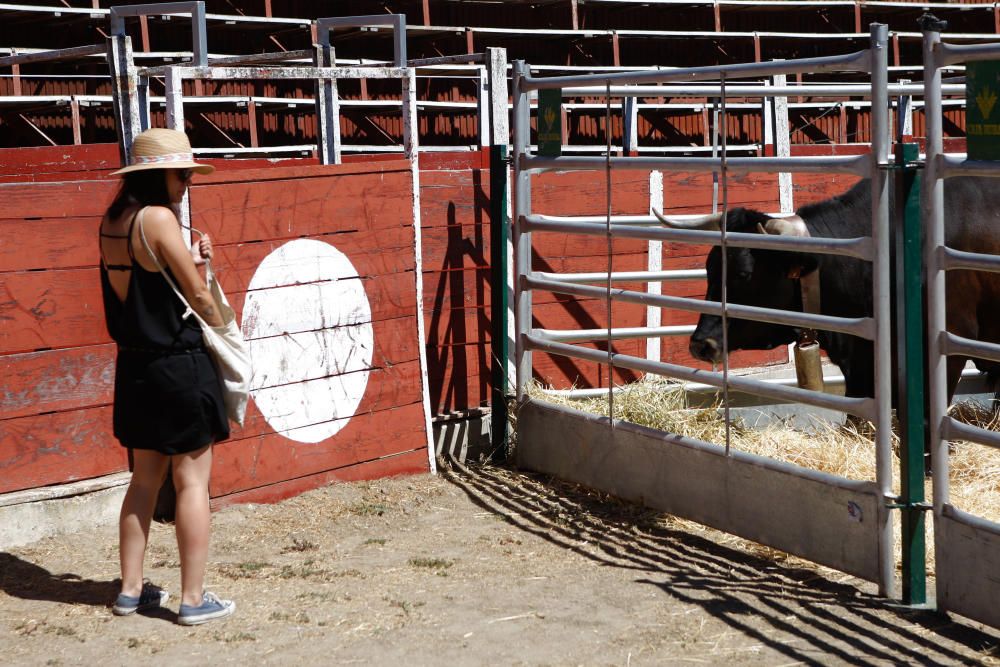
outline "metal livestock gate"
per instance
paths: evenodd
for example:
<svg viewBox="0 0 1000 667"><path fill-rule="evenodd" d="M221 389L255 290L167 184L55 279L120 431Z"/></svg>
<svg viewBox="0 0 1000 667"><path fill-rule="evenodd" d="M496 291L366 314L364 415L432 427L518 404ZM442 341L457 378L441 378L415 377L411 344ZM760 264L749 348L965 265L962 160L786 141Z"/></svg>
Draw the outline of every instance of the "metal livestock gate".
<svg viewBox="0 0 1000 667"><path fill-rule="evenodd" d="M887 28L873 24L869 49L842 56L609 75L532 78L523 62L515 62L513 131L516 354L518 398L523 400L532 375L532 350L677 378L850 413L876 424L876 483L846 479L690 438L609 420L528 400L521 406L518 419L519 464L593 486L876 582L884 595L895 596L891 517L887 503L891 497L891 366L888 174L889 148ZM691 82L719 79L723 89L729 79L815 72L849 71L869 73L873 115L871 153L858 156L726 158L673 158L607 157L538 157L529 152L530 121L529 94L533 91L604 85L593 94L612 95L612 86ZM536 214L531 205L531 175L546 170L610 170L720 171L724 182L726 172L831 172L855 174L872 179L873 236L851 239L797 238L751 234L666 229L612 222L609 202L605 224ZM533 290L730 316L847 333L873 341L877 399L849 398L729 376L727 367L719 373L555 342L549 333L531 328ZM778 250L796 250L852 256L873 263L875 317L852 319L727 304L706 301L612 288L583 285L534 274L531 263L532 233L560 233L625 238ZM610 341L625 336L644 338L668 335L654 328L616 332L608 321L608 330L594 339ZM617 96L637 94L619 86ZM652 215L644 221L658 226Z"/></svg>
<svg viewBox="0 0 1000 667"><path fill-rule="evenodd" d="M1000 628L1000 524L963 512L949 503L949 438L1000 449L1000 434L961 423L948 415L946 376L947 357L951 354L969 355L982 359L1000 362L1000 345L959 337L945 330L945 271L962 269L1000 272L1000 256L966 252L950 248L945 244L944 221L944 180L951 176L970 175L1000 177L1000 163L971 160L943 153L941 99L941 68L950 65L987 60L1000 60L1000 43L980 45L956 45L943 43L938 30L926 29L923 36L925 101L927 118L927 149L921 207L926 234L924 256L927 273L927 314L928 366L930 398L929 420L933 467L933 504L937 602L939 609L950 610Z"/></svg>

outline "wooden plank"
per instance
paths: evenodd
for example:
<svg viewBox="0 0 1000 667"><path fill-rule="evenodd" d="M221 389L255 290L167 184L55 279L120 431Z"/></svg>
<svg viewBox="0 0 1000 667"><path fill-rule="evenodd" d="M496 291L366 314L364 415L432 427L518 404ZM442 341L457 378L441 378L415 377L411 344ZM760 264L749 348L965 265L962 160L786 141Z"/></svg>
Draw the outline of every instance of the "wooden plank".
<svg viewBox="0 0 1000 667"><path fill-rule="evenodd" d="M418 361L403 361L396 364L387 364L382 367L375 367L370 371L364 393L355 414L382 412L403 405L407 405L420 400L420 370ZM261 410L258 399L266 404L268 388L262 392L253 391L249 402L244 424L241 428L231 424L231 441L239 441L249 438L268 436L276 433L275 428L270 425ZM297 384L303 385L296 388L301 395L340 390L336 383L311 382ZM333 404L320 401L319 411L333 410ZM322 423L329 420L321 417L316 423Z"/></svg>
<svg viewBox="0 0 1000 667"><path fill-rule="evenodd" d="M114 194L118 185L116 181L106 180L104 181L79 181L23 184L0 183L0 200L4 203L0 210L0 219L21 220L27 218L59 218L102 217Z"/></svg>
<svg viewBox="0 0 1000 667"><path fill-rule="evenodd" d="M109 404L113 397L115 347L112 343L95 346L0 356L0 420L4 420L47 412L63 411Z"/></svg>
<svg viewBox="0 0 1000 667"><path fill-rule="evenodd" d="M425 310L426 341L429 356L435 348L453 345L460 345L486 342L490 338L491 330L490 312L488 308L473 308L440 309Z"/></svg>
<svg viewBox="0 0 1000 667"><path fill-rule="evenodd" d="M417 450L426 446L426 436L423 418L423 409L418 395L414 403L378 412L357 414L348 421L342 430L326 440L316 443L299 443L273 432L253 437L227 441L217 445L214 454L214 472L211 488L213 496L225 495L341 467L363 461L369 461L396 454Z"/></svg>
<svg viewBox="0 0 1000 667"><path fill-rule="evenodd" d="M40 219L0 219L0 236L4 241L0 248L0 272L48 269L62 269L97 265L99 261L98 229L100 224L100 217L82 217L78 218Z"/></svg>
<svg viewBox="0 0 1000 667"><path fill-rule="evenodd" d="M446 389L460 387L470 388L488 384L490 376L490 347L487 341L459 345L446 345L428 351L428 374L431 384L432 407L435 398L444 395L434 390L435 385ZM458 402L446 409L439 409L438 412L456 409L464 409L478 404L487 397L477 391L468 394L469 403L463 405Z"/></svg>
<svg viewBox="0 0 1000 667"><path fill-rule="evenodd" d="M127 470L127 450L119 445L112 434L111 406L103 406L76 410L0 420L0 468L5 472L0 478L0 494L15 491L85 479Z"/></svg>
<svg viewBox="0 0 1000 667"><path fill-rule="evenodd" d="M491 303L490 289L491 269L474 269L424 272L424 282L423 307L426 312L446 309L461 308L486 307Z"/></svg>
<svg viewBox="0 0 1000 667"><path fill-rule="evenodd" d="M369 480L395 476L425 473L429 472L428 456L425 448L370 461L363 462L347 466L226 495L213 496L211 506L213 511L235 504L250 503L275 503L311 490L335 483Z"/></svg>
<svg viewBox="0 0 1000 667"><path fill-rule="evenodd" d="M31 182L41 174L109 172L120 168L120 158L117 144L87 144L76 146L51 146L24 148L7 148L0 150L0 177L16 176Z"/></svg>
<svg viewBox="0 0 1000 667"><path fill-rule="evenodd" d="M109 340L104 321L103 304L98 269L87 269L8 273L0 274L0 294L4 294L4 301L0 305L0 318L6 321L0 332L0 354L26 352L46 348L101 344Z"/></svg>
<svg viewBox="0 0 1000 667"><path fill-rule="evenodd" d="M454 225L445 227L423 227L421 231L421 243L425 269L431 271L478 268L489 269L490 244L489 239L490 229L485 225Z"/></svg>
<svg viewBox="0 0 1000 667"><path fill-rule="evenodd" d="M220 243L305 237L332 232L387 230L412 226L412 216L399 202L411 200L412 177L408 171L356 175L350 178L332 177L259 181L195 186L191 188L192 225L211 234Z"/></svg>
<svg viewBox="0 0 1000 667"><path fill-rule="evenodd" d="M0 293L5 294L5 302L0 303L0 316L7 321L0 333L0 354L28 352L44 348L56 348L102 344L109 341L104 320L103 299L100 287L98 268L86 269L0 273ZM411 273L398 273L364 279L373 320L400 318L415 307ZM220 279L240 322L246 293L232 287L224 272L220 270ZM325 295L338 293L336 284L328 282L294 288L314 289L318 303ZM281 323L290 333L314 329L309 319L298 323L289 320Z"/></svg>
<svg viewBox="0 0 1000 667"><path fill-rule="evenodd" d="M329 244L344 254L357 271L357 275L366 277L381 276L403 272L412 272L415 268L413 232L411 228L401 227L397 229L339 234L318 235L307 238ZM216 245L218 272L225 288L234 291L244 291L263 260L285 244L288 240L277 240ZM298 256L302 262L310 262L309 256L299 251ZM412 284L412 273L408 273ZM319 261L321 254L314 257Z"/></svg>
<svg viewBox="0 0 1000 667"><path fill-rule="evenodd" d="M298 163L291 164L279 162L260 169L248 168L244 165L237 169L216 171L212 174L197 176L194 187L210 186L220 184L257 183L288 180L297 181L365 175L390 174L399 174L408 175L410 171L409 162L396 155L394 160L382 162L367 161L336 165L309 165ZM228 162L226 159L212 162Z"/></svg>
<svg viewBox="0 0 1000 667"><path fill-rule="evenodd" d="M875 483L852 481L734 450L728 457L722 447L626 423L609 430L606 421L570 408L529 401L518 413L518 465L606 492L612 495L728 532L875 582L881 582L879 535L890 517Z"/></svg>

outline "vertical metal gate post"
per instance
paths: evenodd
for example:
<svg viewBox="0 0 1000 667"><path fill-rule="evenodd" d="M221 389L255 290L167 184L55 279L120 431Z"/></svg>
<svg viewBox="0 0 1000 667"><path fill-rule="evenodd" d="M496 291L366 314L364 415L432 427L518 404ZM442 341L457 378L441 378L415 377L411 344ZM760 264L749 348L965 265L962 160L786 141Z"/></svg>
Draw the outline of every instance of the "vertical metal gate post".
<svg viewBox="0 0 1000 667"><path fill-rule="evenodd" d="M894 297L896 315L894 319L897 366L897 408L900 430L900 468L901 492L898 507L901 511L902 563L902 600L905 605L920 606L926 604L926 562L924 488L924 378L922 296L923 284L923 270L919 200L920 178L914 164L919 157L919 145L899 143L896 152L896 209L894 217L895 250Z"/></svg>
<svg viewBox="0 0 1000 667"><path fill-rule="evenodd" d="M525 289L523 282L531 269L531 233L523 230L524 218L530 210L531 185L529 172L522 167L522 161L526 157L530 142L530 116L529 93L523 89L522 81L529 71L523 60L513 62L512 88L513 100L513 150L512 161L515 186L513 225L513 235L515 270L514 296L515 300L515 349L516 371L516 400L523 400L532 377L532 354L525 340L532 326L532 299L530 289Z"/></svg>
<svg viewBox="0 0 1000 667"><path fill-rule="evenodd" d="M507 103L508 99L506 50L498 48L488 48L485 67L489 105L480 104L480 108L489 110L490 225L491 305L491 442L493 462L501 462L507 459L508 426L507 409L508 388L507 371L509 353L508 342L508 238L509 212L507 206L508 172L508 149L509 133ZM486 123L487 114L480 112L480 124ZM480 134L485 137L486 133L482 128Z"/></svg>
<svg viewBox="0 0 1000 667"><path fill-rule="evenodd" d="M167 128L183 132L185 128L185 123L183 107L183 82L177 67L167 67L165 74L166 104L166 120ZM185 190L180 206L180 221L182 225L182 234L189 246L192 242L192 234L190 230L190 211L189 188Z"/></svg>
<svg viewBox="0 0 1000 667"><path fill-rule="evenodd" d="M943 198L943 180L940 176L940 156L943 150L942 123L941 77L939 48L941 43L940 32L926 28L923 32L924 94L926 133L926 162L921 192L921 211L925 233L924 263L926 268L927 298L927 327L929 332L943 332L946 328L945 301L945 270L939 249L945 246ZM927 341L928 413L928 426L931 448L934 513L938 515L949 501L947 440L942 437L943 422L947 414L947 358L942 353L942 341L938 335L928 335Z"/></svg>
<svg viewBox="0 0 1000 667"><path fill-rule="evenodd" d="M873 290L876 333L874 342L876 406L876 481L883 496L887 500L892 497L891 410L892 370L892 357L890 257L890 243L888 169L892 167L889 157L890 138L888 100L888 30L885 24L872 24L870 31L872 135L871 140L872 228L872 235L875 246L875 260L873 268ZM895 597L894 557L891 514L887 513L881 529L880 552L881 580L879 584L881 594L886 597Z"/></svg>
<svg viewBox="0 0 1000 667"><path fill-rule="evenodd" d="M321 164L340 164L342 160L341 155L341 137L339 123L339 99L337 81L333 79L318 79L315 85L315 99L317 126L317 155ZM314 46L314 66L319 67L334 67L335 52L330 43L329 27L321 27L318 21L313 21L319 43Z"/></svg>
<svg viewBox="0 0 1000 667"><path fill-rule="evenodd" d="M142 130L142 119L140 111L138 88L138 79L133 59L133 54L130 37L123 35L112 35L107 39L108 49L107 57L112 85L112 98L119 141L121 164L126 167L130 162L132 141Z"/></svg>

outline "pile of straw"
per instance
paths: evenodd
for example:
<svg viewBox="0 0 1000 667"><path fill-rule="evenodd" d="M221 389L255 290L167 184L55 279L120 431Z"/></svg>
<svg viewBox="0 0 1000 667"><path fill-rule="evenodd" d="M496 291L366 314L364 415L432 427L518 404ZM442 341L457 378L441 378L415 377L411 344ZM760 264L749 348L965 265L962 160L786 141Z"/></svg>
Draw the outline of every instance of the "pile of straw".
<svg viewBox="0 0 1000 667"><path fill-rule="evenodd" d="M855 480L876 481L875 452L871 429L817 422L808 432L775 421L760 429L746 428L738 419L731 421L729 432L730 446L734 449L791 463ZM614 418L715 443L725 443L726 425L720 406L689 410L681 385L648 375L643 381L623 387L614 394ZM1000 451L972 443L953 442L950 460L950 503L963 510L992 521L1000 522ZM666 516L663 521L693 532L711 533L714 540L756 555L780 561L792 559L789 555L737 537L713 531L695 523ZM607 416L607 396L585 399L574 399L545 391L539 384L528 389L532 398ZM952 413L958 419L995 430L1000 426L1000 420L977 404L963 403L954 407ZM893 490L899 494L898 440L894 432ZM928 570L933 569L933 543L928 539ZM924 489L929 503L933 498L930 479ZM927 523L930 529L933 520L928 512ZM900 523L896 519L897 542ZM794 559L800 566L806 562Z"/></svg>

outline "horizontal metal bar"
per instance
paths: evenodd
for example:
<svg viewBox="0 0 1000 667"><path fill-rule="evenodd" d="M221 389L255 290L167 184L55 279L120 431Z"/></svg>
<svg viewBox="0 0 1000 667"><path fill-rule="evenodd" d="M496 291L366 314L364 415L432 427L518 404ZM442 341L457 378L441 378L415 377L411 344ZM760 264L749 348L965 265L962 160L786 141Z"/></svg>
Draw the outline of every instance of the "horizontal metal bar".
<svg viewBox="0 0 1000 667"><path fill-rule="evenodd" d="M958 156L943 154L938 156L939 163L939 173L944 178L959 176L973 176L1000 177L1000 162L980 160L970 160Z"/></svg>
<svg viewBox="0 0 1000 667"><path fill-rule="evenodd" d="M1000 362L1000 345L959 336L948 332L942 332L941 348L943 354L965 356L993 361Z"/></svg>
<svg viewBox="0 0 1000 667"><path fill-rule="evenodd" d="M807 96L815 97L870 96L872 86L864 84L808 84L776 86L758 85L726 85L726 98ZM613 97L631 96L640 97L721 97L721 85L672 85L670 86L612 86L610 92ZM608 92L606 86L571 86L562 88L562 97L585 96L605 96ZM923 84L890 84L887 88L889 96L909 95L922 97L924 93ZM965 94L965 84L943 84L941 94Z"/></svg>
<svg viewBox="0 0 1000 667"><path fill-rule="evenodd" d="M209 60L208 66L212 67L272 63L280 63L295 60L307 60L312 61L313 50L299 50L295 51L228 56ZM138 75L148 77L165 75L167 69L170 65L157 66L138 70Z"/></svg>
<svg viewBox="0 0 1000 667"><path fill-rule="evenodd" d="M871 421L875 420L875 404L872 398L850 398L768 383L743 377L728 375L728 386L734 390L789 402L803 403L837 411L850 413ZM614 366L720 387L726 384L724 374L644 359L629 355L613 354ZM530 334L525 334L524 339L527 348L558 355L601 363L607 363L608 352L544 340Z"/></svg>
<svg viewBox="0 0 1000 667"><path fill-rule="evenodd" d="M675 325L677 326L653 327L634 327L612 328L610 339L615 340L639 338L656 338L691 335L697 326L693 325ZM531 333L545 340L560 342L577 342L601 340L605 341L609 339L608 329L585 329L563 330L533 329Z"/></svg>
<svg viewBox="0 0 1000 667"><path fill-rule="evenodd" d="M107 54L107 45L88 45L83 46L61 49L20 54L0 57L0 67L7 67L18 65L65 60L97 54Z"/></svg>
<svg viewBox="0 0 1000 667"><path fill-rule="evenodd" d="M945 246L940 249L942 267L947 270L967 269L994 272L1000 272L1000 256L996 255L961 251Z"/></svg>
<svg viewBox="0 0 1000 667"><path fill-rule="evenodd" d="M599 388L549 389L540 389L544 395L564 396L571 398L597 398L607 395L607 388ZM979 387L967 387L963 383L974 383L981 380L984 374L976 370L965 369L962 374L956 393L965 395L977 393L982 393ZM715 386L697 382L699 383L686 383L677 385L677 389L689 394L697 394L714 393L719 389ZM842 374L824 375L823 379L825 390L832 390L834 394L843 389L845 382ZM766 377L757 380L765 383L783 386L798 386L796 377L780 378ZM617 385L612 389L617 393L627 390L631 385ZM734 371L730 370L731 376Z"/></svg>
<svg viewBox="0 0 1000 667"><path fill-rule="evenodd" d="M865 50L845 55L759 63L748 63L654 71L638 71L608 74L599 74L537 78L528 76L522 79L522 91L538 90L577 86L612 84L646 84L710 80L719 78L723 73L729 78L768 77L779 74L814 73L829 71L848 71L867 72L870 68L870 52Z"/></svg>
<svg viewBox="0 0 1000 667"><path fill-rule="evenodd" d="M605 170L608 161L612 170L654 170L688 172L712 172L721 170L722 158L694 157L611 157L609 162L605 157L574 156L553 158L533 157L522 157L520 166L521 170L552 171L564 171ZM731 173L768 172L807 173L811 172L856 174L865 177L870 176L870 155L851 156L767 157L729 157L726 161L727 170Z"/></svg>
<svg viewBox="0 0 1000 667"><path fill-rule="evenodd" d="M612 272L611 277L612 282L657 282L681 280L703 280L707 277L704 269L691 269L689 270L655 271L640 271ZM588 283L605 282L608 278L607 273L598 272L586 273L569 273L537 272L532 274L540 279L557 280L572 283Z"/></svg>
<svg viewBox="0 0 1000 667"><path fill-rule="evenodd" d="M485 63L485 53L474 53L470 54L415 59L411 59L406 62L406 66L411 67L419 67L450 64L473 63Z"/></svg>
<svg viewBox="0 0 1000 667"><path fill-rule="evenodd" d="M874 255L872 239L868 237L841 239L818 237L794 237L753 233L729 232L726 236L728 246L785 251L810 252L847 256L872 262ZM612 238L626 238L717 245L721 245L721 233L716 231L686 230L679 229L618 225L610 229ZM522 218L523 231L572 233L589 236L606 236L608 231L605 225L597 224L554 221L542 215L534 214Z"/></svg>
<svg viewBox="0 0 1000 667"><path fill-rule="evenodd" d="M341 67L331 68L295 66L281 67L196 67L179 65L174 67L177 71L177 75L182 79L199 79L204 80L227 79L257 79L266 80L311 79L333 80L340 79L404 79L409 76L407 68L381 67Z"/></svg>
<svg viewBox="0 0 1000 667"><path fill-rule="evenodd" d="M984 429L957 421L952 417L945 417L942 426L942 438L949 440L964 440L1000 449L1000 433ZM606 358L606 352L604 354Z"/></svg>
<svg viewBox="0 0 1000 667"><path fill-rule="evenodd" d="M938 46L938 61L940 65L950 65L978 61L1000 59L1000 43L995 42L986 44L962 45L942 42Z"/></svg>
<svg viewBox="0 0 1000 667"><path fill-rule="evenodd" d="M537 279L532 275L522 276L522 283L525 288L606 301L609 294L612 300L643 305L677 309L719 316L722 311L721 304L713 301L648 293L614 288L610 290L600 287ZM729 303L725 309L728 317L850 334L870 340L874 340L875 326L873 318L844 318L766 308Z"/></svg>

